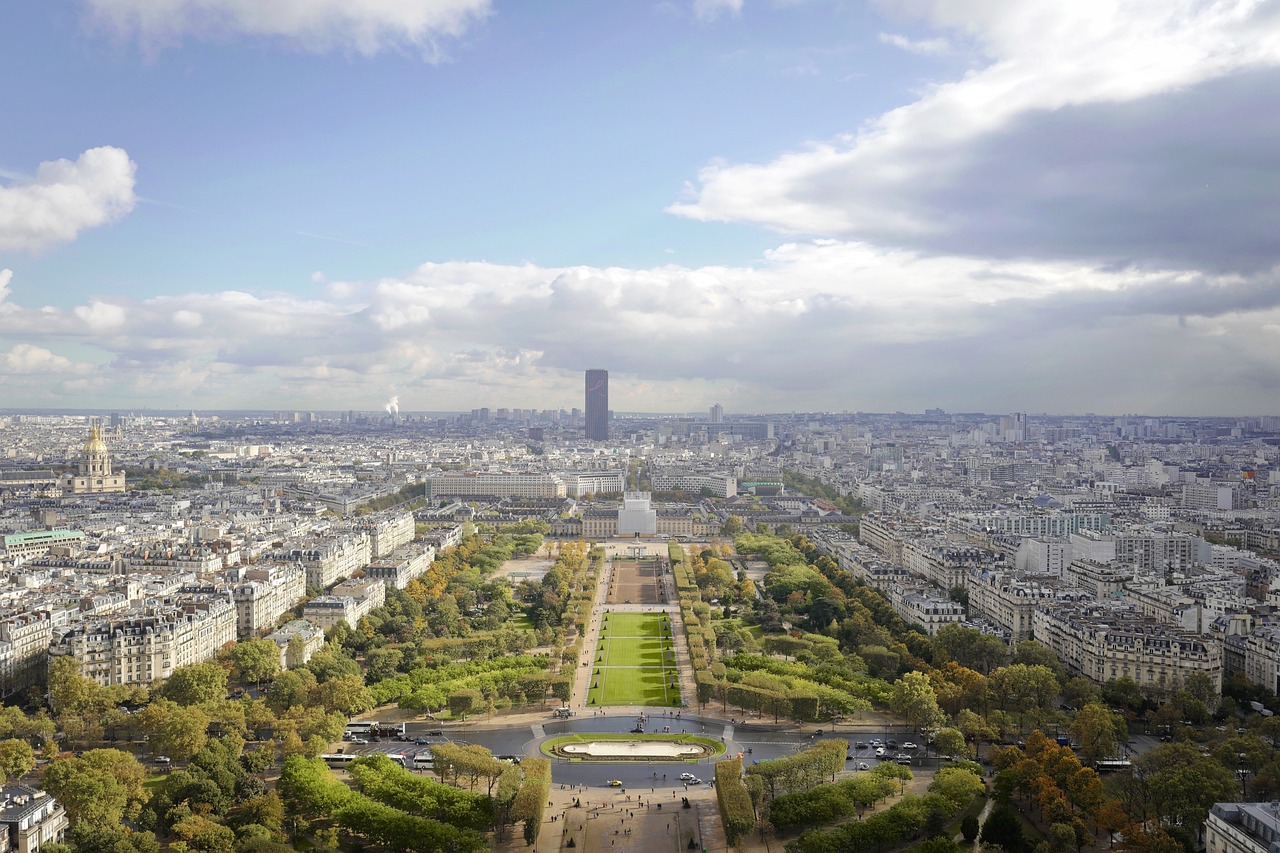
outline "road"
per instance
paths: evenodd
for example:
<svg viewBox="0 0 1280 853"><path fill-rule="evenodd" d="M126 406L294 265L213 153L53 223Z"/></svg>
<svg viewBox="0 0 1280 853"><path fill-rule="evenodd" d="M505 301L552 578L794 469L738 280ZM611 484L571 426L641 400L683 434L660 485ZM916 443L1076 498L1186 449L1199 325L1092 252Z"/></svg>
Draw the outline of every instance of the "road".
<svg viewBox="0 0 1280 853"><path fill-rule="evenodd" d="M650 714L648 730L653 733L670 724L672 733L695 734L723 741L730 755L743 751L745 763L783 757L807 748L822 737L839 737L849 740L851 757L846 769L855 770L860 762L873 766L877 763L871 739L907 741L915 737L910 729L879 726L840 726L838 730L824 730L821 737L814 732L781 731L776 727L681 712L681 717ZM549 713L546 722L502 727L464 725L446 730L445 736L430 739L482 745L497 755L540 756L539 745L543 739L569 733L628 733L635 724L635 717L629 714L577 717L567 720L553 719ZM690 772L708 783L713 778L715 758L696 762L572 762L553 759L553 784L603 789L607 780L619 779L625 788L640 790L685 788L678 778L681 772ZM411 756L428 751L429 746L389 741L364 745L344 744L350 753L381 752ZM917 773L930 773L944 761L916 750L911 769ZM408 723L405 734L412 739L435 729L435 723ZM869 745L860 749L854 745L860 741Z"/></svg>

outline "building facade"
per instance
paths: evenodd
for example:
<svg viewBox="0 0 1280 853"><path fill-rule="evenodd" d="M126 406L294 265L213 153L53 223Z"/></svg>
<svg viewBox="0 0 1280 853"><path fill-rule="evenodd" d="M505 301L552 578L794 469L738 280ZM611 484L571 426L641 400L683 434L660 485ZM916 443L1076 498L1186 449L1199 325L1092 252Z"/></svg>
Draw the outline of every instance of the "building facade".
<svg viewBox="0 0 1280 853"><path fill-rule="evenodd" d="M588 441L609 441L609 402L608 371L603 369L588 369L585 374L585 421L586 429L585 436Z"/></svg>

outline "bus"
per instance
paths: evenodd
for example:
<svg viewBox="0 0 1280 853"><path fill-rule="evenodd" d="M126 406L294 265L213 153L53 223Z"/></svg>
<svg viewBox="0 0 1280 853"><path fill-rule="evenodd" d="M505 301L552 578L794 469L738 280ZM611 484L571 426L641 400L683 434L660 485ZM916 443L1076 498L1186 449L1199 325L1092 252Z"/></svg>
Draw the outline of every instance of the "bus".
<svg viewBox="0 0 1280 853"><path fill-rule="evenodd" d="M1097 772L1111 771L1128 769L1132 767L1132 762L1127 759L1103 759L1095 761L1095 768Z"/></svg>
<svg viewBox="0 0 1280 853"><path fill-rule="evenodd" d="M341 769L346 767L358 756L350 754L342 754L323 754L321 757L329 767Z"/></svg>
<svg viewBox="0 0 1280 853"><path fill-rule="evenodd" d="M356 737L393 737L401 740L405 738L406 726L405 722L397 723L373 721L349 721L345 727L344 740L350 740Z"/></svg>
<svg viewBox="0 0 1280 853"><path fill-rule="evenodd" d="M412 762L412 768L416 770L432 770L434 766L433 757L429 754L420 754L413 757Z"/></svg>

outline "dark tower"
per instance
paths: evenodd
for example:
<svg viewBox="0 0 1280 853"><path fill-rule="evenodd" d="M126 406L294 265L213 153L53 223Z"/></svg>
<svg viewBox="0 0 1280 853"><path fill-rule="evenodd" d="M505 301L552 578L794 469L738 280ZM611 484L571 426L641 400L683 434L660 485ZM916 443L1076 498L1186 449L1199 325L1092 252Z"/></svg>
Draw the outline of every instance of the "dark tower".
<svg viewBox="0 0 1280 853"><path fill-rule="evenodd" d="M589 369L585 375L585 411L586 439L592 441L607 441L609 437L608 414L609 410L608 391L608 371L601 369Z"/></svg>

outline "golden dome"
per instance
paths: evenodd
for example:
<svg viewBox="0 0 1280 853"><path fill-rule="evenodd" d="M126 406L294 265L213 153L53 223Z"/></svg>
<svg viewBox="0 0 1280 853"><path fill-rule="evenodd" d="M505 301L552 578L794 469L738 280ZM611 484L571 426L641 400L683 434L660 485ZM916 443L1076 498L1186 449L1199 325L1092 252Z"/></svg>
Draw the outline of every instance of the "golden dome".
<svg viewBox="0 0 1280 853"><path fill-rule="evenodd" d="M91 429L91 436L84 446L83 451L85 455L106 454L107 448L101 437L99 427L95 424Z"/></svg>

